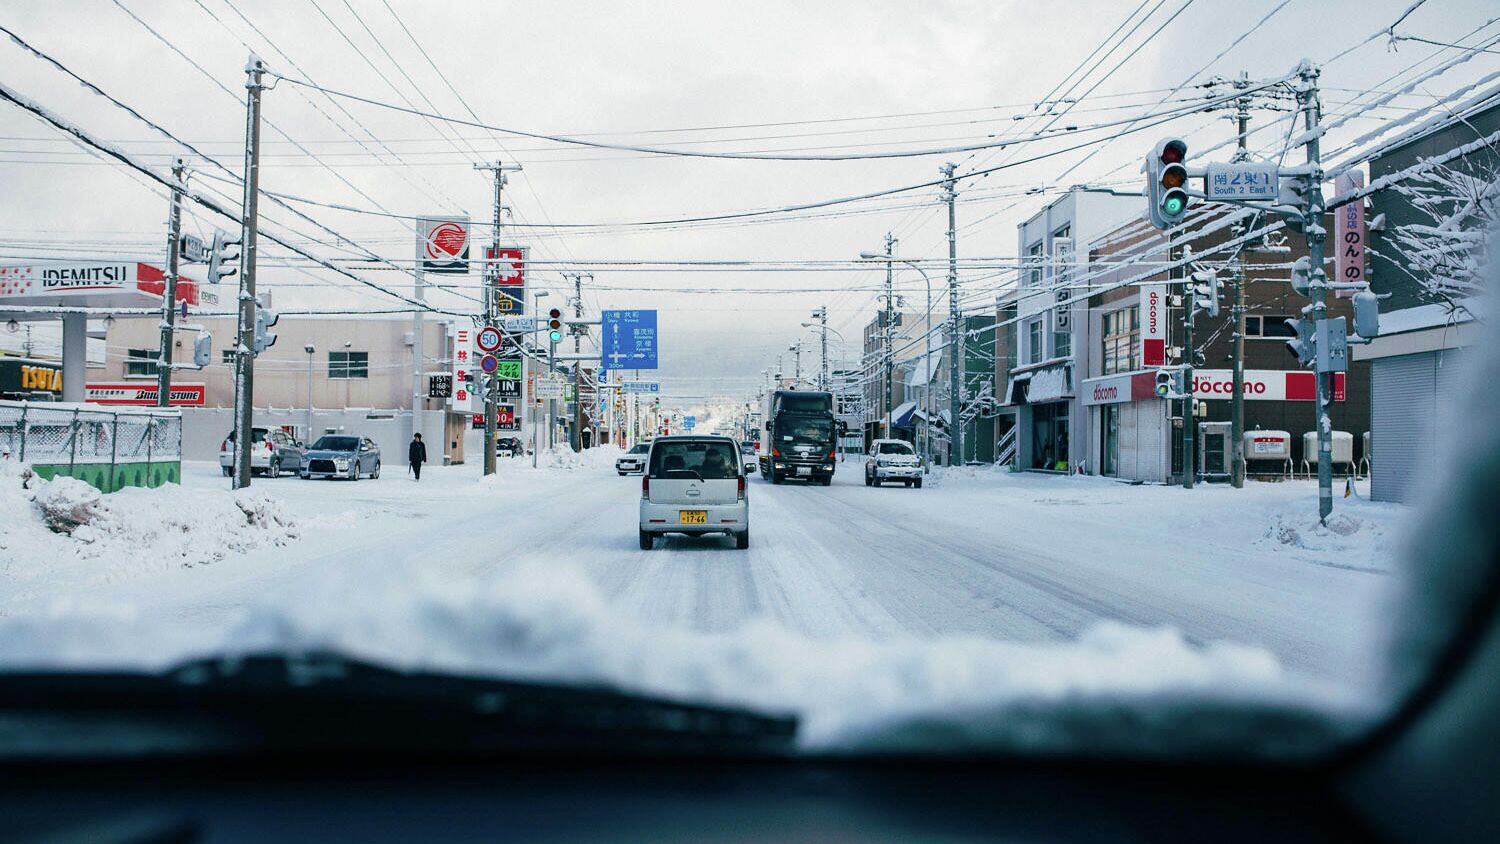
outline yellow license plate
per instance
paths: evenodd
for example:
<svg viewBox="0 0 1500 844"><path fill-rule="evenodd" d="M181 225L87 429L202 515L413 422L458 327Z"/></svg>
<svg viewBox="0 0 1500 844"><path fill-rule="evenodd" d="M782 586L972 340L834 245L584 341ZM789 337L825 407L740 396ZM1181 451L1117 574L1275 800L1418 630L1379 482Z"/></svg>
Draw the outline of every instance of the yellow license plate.
<svg viewBox="0 0 1500 844"><path fill-rule="evenodd" d="M680 523L685 524L706 524L706 511L696 510L683 510L679 512Z"/></svg>

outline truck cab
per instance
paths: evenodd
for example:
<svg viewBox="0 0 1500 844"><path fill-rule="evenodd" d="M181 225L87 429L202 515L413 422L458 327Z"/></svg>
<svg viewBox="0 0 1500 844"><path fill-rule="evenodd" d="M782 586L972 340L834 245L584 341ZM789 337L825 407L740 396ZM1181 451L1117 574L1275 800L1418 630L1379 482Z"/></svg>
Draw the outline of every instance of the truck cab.
<svg viewBox="0 0 1500 844"><path fill-rule="evenodd" d="M832 394L824 391L796 390L775 390L766 397L763 415L763 427L758 456L762 476L775 485L789 478L794 478L824 485L830 485L836 467L837 443Z"/></svg>

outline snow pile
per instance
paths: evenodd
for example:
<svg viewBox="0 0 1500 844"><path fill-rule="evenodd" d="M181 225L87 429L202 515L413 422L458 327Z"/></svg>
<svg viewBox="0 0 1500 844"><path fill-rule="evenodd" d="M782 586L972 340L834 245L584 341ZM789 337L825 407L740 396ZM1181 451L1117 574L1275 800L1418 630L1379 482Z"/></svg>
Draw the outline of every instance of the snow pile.
<svg viewBox="0 0 1500 844"><path fill-rule="evenodd" d="M260 492L187 490L173 484L156 489L128 488L105 496L88 484L69 477L42 479L23 466L9 464L0 475L0 575L16 579L51 578L71 567L87 562L86 571L109 580L178 565L199 565L269 545L284 545L299 535L298 521L282 503Z"/></svg>
<svg viewBox="0 0 1500 844"><path fill-rule="evenodd" d="M373 567L356 575L332 573L300 583L294 592L265 597L236 623L193 630L149 614L81 607L51 619L0 618L0 664L162 668L195 655L330 650L399 667L588 684L799 715L803 747L829 750L860 749L1024 748L1034 752L1076 748L1084 735L1090 748L1160 753L1199 752L1242 746L1265 749L1268 738L1233 717L1202 717L1202 706L1253 713L1261 728L1268 717L1296 724L1298 738L1328 738L1323 720L1304 714L1314 708L1304 685L1290 683L1272 654L1223 642L1194 646L1175 630L1100 624L1073 642L1039 644L966 637L816 640L760 620L723 634L644 626L607 604L588 577L566 565L533 560L485 577L463 579L408 565Z"/></svg>
<svg viewBox="0 0 1500 844"><path fill-rule="evenodd" d="M1284 546L1303 550L1323 552L1361 552L1386 545L1391 527L1387 520L1375 519L1338 509L1323 525L1315 512L1310 512L1304 507L1296 511L1273 514L1258 544L1270 547Z"/></svg>
<svg viewBox="0 0 1500 844"><path fill-rule="evenodd" d="M571 471L588 471L613 470L614 462L623 452L618 448L607 446L585 449L576 453L567 445L542 450L537 456L537 464L540 469Z"/></svg>

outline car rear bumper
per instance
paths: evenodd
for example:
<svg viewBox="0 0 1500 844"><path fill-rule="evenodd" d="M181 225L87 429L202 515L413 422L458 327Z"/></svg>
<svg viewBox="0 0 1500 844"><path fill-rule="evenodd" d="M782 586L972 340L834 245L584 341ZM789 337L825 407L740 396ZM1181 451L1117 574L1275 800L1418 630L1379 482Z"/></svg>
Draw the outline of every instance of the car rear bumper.
<svg viewBox="0 0 1500 844"><path fill-rule="evenodd" d="M723 532L740 533L749 530L748 503L742 500L733 504L707 505L685 503L661 504L642 501L640 505L640 530L650 533L675 533L698 534ZM705 523L700 524L684 524L680 518L681 510L706 511Z"/></svg>
<svg viewBox="0 0 1500 844"><path fill-rule="evenodd" d="M270 464L270 455L262 450L252 451L250 460L252 468L268 468ZM233 465L233 451L227 452L221 451L219 454L219 463L221 467L229 467Z"/></svg>

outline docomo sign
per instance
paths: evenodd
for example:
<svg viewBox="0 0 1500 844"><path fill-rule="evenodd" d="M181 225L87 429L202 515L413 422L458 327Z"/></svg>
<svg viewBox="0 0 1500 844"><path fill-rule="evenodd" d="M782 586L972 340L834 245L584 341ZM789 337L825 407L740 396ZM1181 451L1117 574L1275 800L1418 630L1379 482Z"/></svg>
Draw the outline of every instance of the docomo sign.
<svg viewBox="0 0 1500 844"><path fill-rule="evenodd" d="M1298 401L1316 401L1316 373L1304 371L1246 370L1244 374L1244 396L1246 400ZM1233 393L1233 374L1231 370L1194 370L1193 390L1195 398L1207 400L1230 400ZM1343 401L1345 397L1345 373L1334 373L1333 394L1334 401Z"/></svg>
<svg viewBox="0 0 1500 844"><path fill-rule="evenodd" d="M1140 286L1140 312L1141 360L1144 367L1164 366L1166 362L1167 321L1167 290L1165 285L1157 284L1149 284Z"/></svg>

